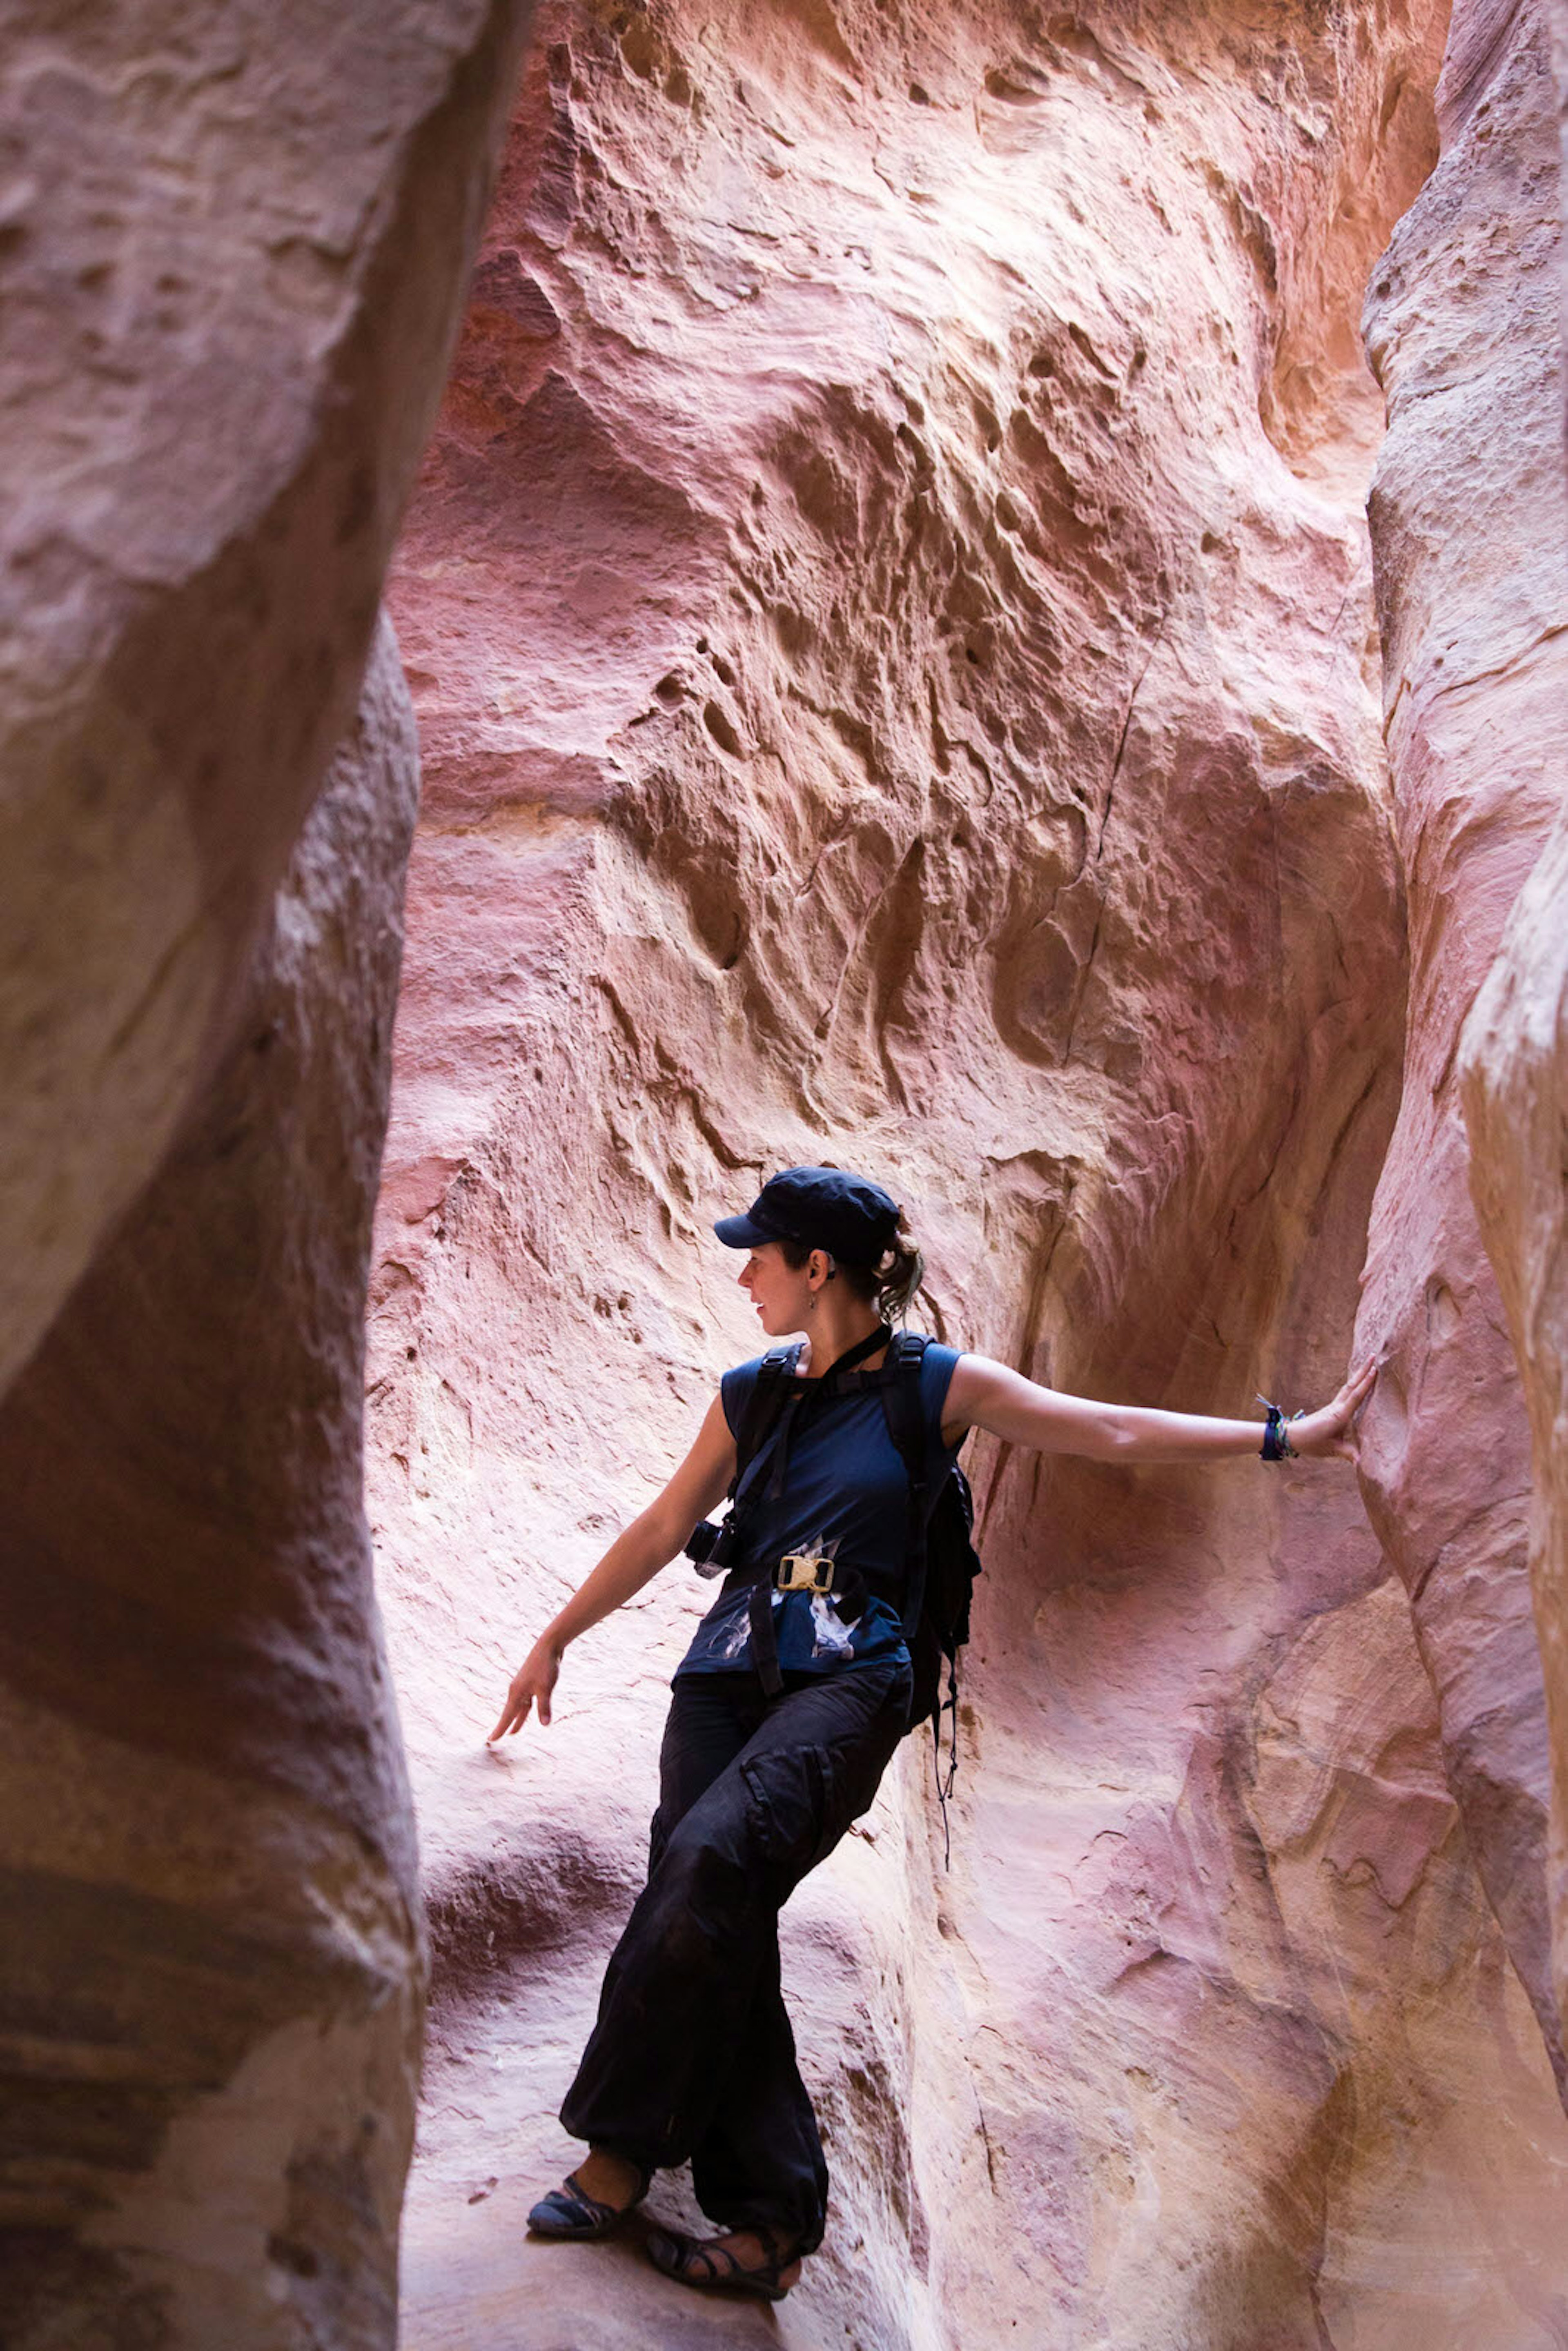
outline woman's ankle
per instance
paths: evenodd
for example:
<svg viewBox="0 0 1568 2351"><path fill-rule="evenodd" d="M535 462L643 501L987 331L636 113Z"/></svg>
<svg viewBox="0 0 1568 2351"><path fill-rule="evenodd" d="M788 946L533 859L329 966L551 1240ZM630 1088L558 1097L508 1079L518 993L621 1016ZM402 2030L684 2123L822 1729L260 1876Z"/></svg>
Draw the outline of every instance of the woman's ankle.
<svg viewBox="0 0 1568 2351"><path fill-rule="evenodd" d="M616 2206L628 2206L637 2199L643 2178L640 2168L629 2158L601 2147L591 2147L583 2161L578 2166L574 2176L596 2200Z"/></svg>

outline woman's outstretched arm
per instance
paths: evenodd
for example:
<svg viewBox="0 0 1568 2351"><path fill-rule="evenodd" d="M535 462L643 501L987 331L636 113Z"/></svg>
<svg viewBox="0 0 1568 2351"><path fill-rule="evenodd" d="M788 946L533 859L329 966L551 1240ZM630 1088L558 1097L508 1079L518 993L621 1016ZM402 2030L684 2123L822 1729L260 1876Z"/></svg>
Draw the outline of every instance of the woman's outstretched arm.
<svg viewBox="0 0 1568 2351"><path fill-rule="evenodd" d="M715 1397L690 1452L662 1492L617 1539L538 1639L512 1680L502 1714L489 1739L493 1741L521 1728L536 1706L540 1724L549 1724L551 1697L566 1645L631 1598L682 1550L697 1521L706 1516L726 1492L735 1468L735 1447L719 1398Z"/></svg>
<svg viewBox="0 0 1568 2351"><path fill-rule="evenodd" d="M1264 1423L1102 1403L1042 1387L1006 1366L981 1356L964 1355L954 1369L943 1418L949 1439L956 1426L975 1426L1030 1449L1131 1462L1177 1462L1259 1453ZM1353 1373L1329 1405L1288 1424L1291 1449L1303 1457L1355 1459L1354 1416L1376 1377L1375 1364Z"/></svg>

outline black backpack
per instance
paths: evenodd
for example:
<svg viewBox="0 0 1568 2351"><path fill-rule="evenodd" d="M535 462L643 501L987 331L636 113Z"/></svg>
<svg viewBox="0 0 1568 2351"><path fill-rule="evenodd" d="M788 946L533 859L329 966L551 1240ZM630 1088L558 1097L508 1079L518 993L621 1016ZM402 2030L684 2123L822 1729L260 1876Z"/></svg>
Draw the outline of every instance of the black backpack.
<svg viewBox="0 0 1568 2351"><path fill-rule="evenodd" d="M951 1756L946 1784L949 1791L956 1760L957 1651L969 1639L972 1583L983 1568L972 1541L974 1507L968 1481L956 1465L950 1468L929 1511L925 1429L921 1394L921 1365L929 1339L924 1334L900 1332L890 1340L881 1395L891 1437L904 1464L911 1491L903 1624L915 1673L907 1729L931 1719L939 1757L941 1715L951 1713ZM722 1530L703 1528L706 1547L694 1544L691 1555L727 1565L733 1558L746 1499L740 1492L749 1469L778 1428L799 1355L798 1346L771 1350L764 1358L737 1437L737 1470L729 1490L732 1510ZM947 1696L941 1689L944 1662L947 1669Z"/></svg>

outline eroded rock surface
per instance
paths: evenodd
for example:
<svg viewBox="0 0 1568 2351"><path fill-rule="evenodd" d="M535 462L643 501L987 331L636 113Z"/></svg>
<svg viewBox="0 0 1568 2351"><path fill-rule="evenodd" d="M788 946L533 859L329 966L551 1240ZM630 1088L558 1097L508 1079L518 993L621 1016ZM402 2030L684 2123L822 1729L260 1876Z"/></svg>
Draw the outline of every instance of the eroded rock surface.
<svg viewBox="0 0 1568 2351"><path fill-rule="evenodd" d="M1554 1926L1554 1989L1559 2016L1568 2005L1568 1478L1563 1455L1568 1412L1568 1330L1565 1326L1568 1133L1568 826L1560 820L1518 901L1465 1031L1461 1071L1475 1202L1514 1334L1531 1417L1533 1475L1529 1534L1535 1615L1544 1670L1554 1768L1548 1886Z"/></svg>
<svg viewBox="0 0 1568 2351"><path fill-rule="evenodd" d="M1550 643L1537 643L1531 658L1531 715L1540 726L1536 792L1558 810L1552 832L1518 898L1462 1037L1460 1075L1471 1160L1471 1190L1508 1315L1530 1413L1532 1456L1531 1574L1554 1756L1553 1819L1548 1879L1555 1927L1555 1991L1560 2014L1568 2011L1568 779L1562 753L1563 695L1561 665ZM1559 125L1568 122L1568 8L1551 8ZM1536 340L1549 348L1554 323L1544 300L1532 308ZM1541 583L1541 617L1563 611L1544 577ZM1557 249L1560 280L1568 270L1567 236ZM1543 401L1538 431L1543 443L1550 428ZM1549 446L1542 445L1539 462L1549 467Z"/></svg>
<svg viewBox="0 0 1568 2351"><path fill-rule="evenodd" d="M1531 1448L1514 1348L1471 1198L1458 1055L1462 1024L1498 954L1508 918L1563 801L1563 716L1568 707L1568 493L1564 484L1560 334L1558 97L1544 7L1469 5L1457 8L1439 96L1443 156L1375 276L1368 304L1369 346L1389 396L1390 423L1371 507L1396 819L1410 903L1410 1008L1403 1105L1374 1212L1360 1343L1387 1358L1366 1422L1368 1503L1381 1539L1411 1593L1422 1650L1439 1696L1446 1763L1484 1880L1567 2085L1550 1962L1545 1860L1549 1768L1542 1677L1527 1566Z"/></svg>
<svg viewBox="0 0 1568 2351"><path fill-rule="evenodd" d="M688 1439L720 1368L757 1343L707 1223L776 1164L823 1156L870 1166L904 1196L930 1252L930 1326L1067 1386L1201 1409L1327 1393L1348 1357L1370 1205L1396 1110L1405 972L1401 887L1385 804L1364 495L1379 416L1356 337L1366 275L1432 162L1437 13L940 12L779 5L551 8L542 17L457 368L393 590L428 760L371 1332L373 1500L433 1896L437 2026L406 2241L409 2345L762 2342L773 2322L696 2304L620 2250L527 2246L521 2216L569 2151L552 2119L641 1865L664 1684L706 1594L677 1569L569 1656L557 1725L486 1756L480 1743L521 1649ZM785 2342L1274 2351L1452 2339L1546 2351L1568 2290L1560 2213L1568 2127L1457 1812L1409 1614L1348 1480L1327 1468L1122 1474L976 1449L988 1573L969 1666L952 1875L944 1875L926 1753L908 1748L871 1817L787 1914L787 1972L838 2183L831 2238L780 2323Z"/></svg>
<svg viewBox="0 0 1568 2351"><path fill-rule="evenodd" d="M412 2126L422 1980L412 1823L374 1604L361 1489L363 1281L389 1078L402 875L418 785L412 716L390 630L383 629L358 718L301 836L243 1002L239 1032L173 1154L75 1294L0 1412L3 1728L6 1799L5 2013L5 2340L15 2346L384 2345L392 2341L397 2215Z"/></svg>
<svg viewBox="0 0 1568 2351"><path fill-rule="evenodd" d="M280 2351L386 2346L395 2334L395 2233L412 2120L422 1974L409 1803L377 1626L361 1492L363 1279L385 1113L403 872L418 773L412 718L390 630L372 647L382 574L455 330L526 11L513 0L201 8L161 4L11 11L0 74L5 135L0 364L5 403L4 786L0 810L0 1722L5 1933L0 1959L0 2336L27 2351Z"/></svg>
<svg viewBox="0 0 1568 2351"><path fill-rule="evenodd" d="M0 370L5 397L3 711L5 792L0 807L0 1387L26 1359L106 1229L147 1182L231 1033L250 957L301 824L354 710L389 551L440 390L525 11L520 0L361 0L326 12L298 0L246 0L214 16L182 0L110 0L87 11L28 6L12 16L0 76L5 144Z"/></svg>

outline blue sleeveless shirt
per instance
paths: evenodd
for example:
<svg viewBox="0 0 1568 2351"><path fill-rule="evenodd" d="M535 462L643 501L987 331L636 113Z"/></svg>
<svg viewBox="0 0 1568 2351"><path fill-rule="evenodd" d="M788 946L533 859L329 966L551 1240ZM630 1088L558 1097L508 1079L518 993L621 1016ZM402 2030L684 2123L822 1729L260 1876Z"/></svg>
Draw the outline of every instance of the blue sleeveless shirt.
<svg viewBox="0 0 1568 2351"><path fill-rule="evenodd" d="M832 1556L891 1593L900 1589L904 1568L909 1514L909 1479L888 1426L880 1373L846 1374L844 1393L812 1399L790 1441L784 1492L774 1504L759 1498L752 1515L748 1549L752 1558L775 1562L789 1551L833 1549ZM775 1631L780 1669L816 1675L908 1658L899 1613L888 1598L873 1597L852 1624L840 1618L831 1596L798 1592L772 1596ZM698 1628L676 1677L695 1672L753 1671L748 1616L750 1583L731 1576ZM931 1341L921 1361L920 1395L927 1449L927 1502L932 1509L959 1448L943 1446L941 1430L946 1395L959 1351ZM730 1432L737 1433L764 1359L760 1356L726 1374L720 1387Z"/></svg>

